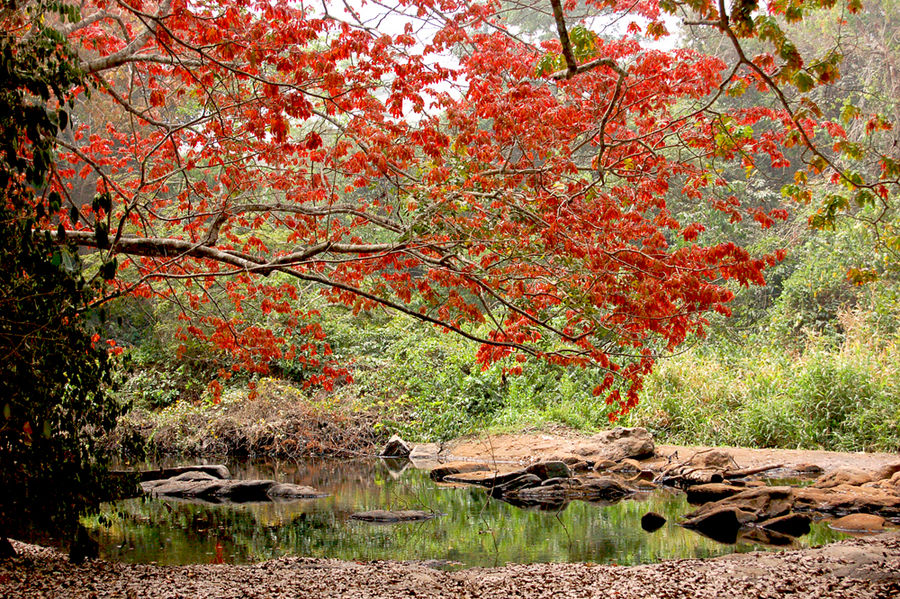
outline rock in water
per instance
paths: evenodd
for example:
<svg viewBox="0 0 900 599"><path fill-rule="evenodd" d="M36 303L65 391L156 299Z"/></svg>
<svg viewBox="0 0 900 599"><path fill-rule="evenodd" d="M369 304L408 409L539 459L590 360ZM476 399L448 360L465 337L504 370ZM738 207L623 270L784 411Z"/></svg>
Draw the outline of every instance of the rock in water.
<svg viewBox="0 0 900 599"><path fill-rule="evenodd" d="M541 480L537 475L525 473L514 478L495 485L489 489L490 496L497 498L507 493L526 488L540 486Z"/></svg>
<svg viewBox="0 0 900 599"><path fill-rule="evenodd" d="M212 496L224 487L228 482L208 474L200 472L186 472L170 478L141 482L141 486L144 492L152 496L165 497L190 498Z"/></svg>
<svg viewBox="0 0 900 599"><path fill-rule="evenodd" d="M144 492L152 496L188 499L202 499L214 502L226 501L237 502L265 502L274 499L283 500L287 499L318 498L326 495L309 487L280 483L270 480L223 480L203 472L190 471L168 479L143 482L141 486Z"/></svg>
<svg viewBox="0 0 900 599"><path fill-rule="evenodd" d="M730 484L720 483L710 483L690 486L685 489L687 500L690 504L703 504L724 499L732 496L745 490L744 488Z"/></svg>
<svg viewBox="0 0 900 599"><path fill-rule="evenodd" d="M824 469L817 465L809 463L802 463L795 465L792 469L799 474L804 475L821 475L824 471Z"/></svg>
<svg viewBox="0 0 900 599"><path fill-rule="evenodd" d="M855 468L841 468L822 476L813 483L812 487L823 489L832 488L844 484L858 486L873 481L873 477L868 472Z"/></svg>
<svg viewBox="0 0 900 599"><path fill-rule="evenodd" d="M785 534L793 537L797 537L809 534L811 518L808 514L790 513L785 515L763 521L758 525L762 528L767 530Z"/></svg>
<svg viewBox="0 0 900 599"><path fill-rule="evenodd" d="M616 427L616 428L593 435L587 443L575 449L574 453L595 461L607 460L620 461L627 458L641 459L651 457L655 451L655 447L652 436L646 429L639 427L632 428Z"/></svg>
<svg viewBox="0 0 900 599"><path fill-rule="evenodd" d="M272 486L268 489L267 494L270 498L277 499L308 499L325 497L327 494L321 492L311 487L285 483L279 483Z"/></svg>
<svg viewBox="0 0 900 599"><path fill-rule="evenodd" d="M634 489L627 486L616 478L610 477L592 477L579 480L582 483L574 490L578 493L577 497L591 501L600 501L613 502L632 495L635 493Z"/></svg>
<svg viewBox="0 0 900 599"><path fill-rule="evenodd" d="M733 506L725 506L705 511L698 515L689 518L683 522L683 526L697 531L714 540L725 543L734 543L737 538L737 533L744 524L754 520L755 516L752 512L748 512Z"/></svg>
<svg viewBox="0 0 900 599"><path fill-rule="evenodd" d="M527 473L536 475L542 480L557 478L571 478L571 472L567 464L561 461L550 461L533 464L526 469Z"/></svg>
<svg viewBox="0 0 900 599"><path fill-rule="evenodd" d="M856 532L881 532L884 528L886 520L879 516L871 514L861 514L852 514L836 519L829 524L829 527L836 530Z"/></svg>
<svg viewBox="0 0 900 599"><path fill-rule="evenodd" d="M773 487L758 487L748 488L727 498L714 502L705 504L686 517L690 519L718 509L724 507L736 507L746 512L752 512L755 516L752 521L775 518L790 513L794 505L794 490L787 486L775 486Z"/></svg>
<svg viewBox="0 0 900 599"><path fill-rule="evenodd" d="M663 526L666 522L666 518L659 514L651 511L643 515L641 519L641 525L642 529L648 532L654 532Z"/></svg>
<svg viewBox="0 0 900 599"><path fill-rule="evenodd" d="M411 449L408 443L398 436L394 435L389 440L379 454L382 457L407 457L411 454Z"/></svg>
<svg viewBox="0 0 900 599"><path fill-rule="evenodd" d="M430 478L436 482L442 482L446 476L474 472L490 471L490 467L486 464L481 463L463 462L447 464L432 469L430 473Z"/></svg>
<svg viewBox="0 0 900 599"><path fill-rule="evenodd" d="M227 480L231 478L231 474L225 465L190 465L188 466L183 466L144 471L139 472L140 480L144 482L146 481L167 479L191 472L198 472L206 474L218 479Z"/></svg>
<svg viewBox="0 0 900 599"><path fill-rule="evenodd" d="M378 523L394 523L412 521L421 521L434 518L440 514L432 512L417 510L398 510L394 511L384 510L371 510L373 511L359 512L350 515L350 519L367 522Z"/></svg>

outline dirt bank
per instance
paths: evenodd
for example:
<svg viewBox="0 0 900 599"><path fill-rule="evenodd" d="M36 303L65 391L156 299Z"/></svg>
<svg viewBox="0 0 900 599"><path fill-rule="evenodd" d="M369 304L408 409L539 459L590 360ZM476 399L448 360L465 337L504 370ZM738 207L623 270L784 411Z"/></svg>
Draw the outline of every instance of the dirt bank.
<svg viewBox="0 0 900 599"><path fill-rule="evenodd" d="M496 460L502 462L524 462L575 455L577 449L590 443L590 438L576 433L550 433L484 435L459 440L432 447L443 457L477 460ZM765 449L719 447L732 455L739 468L752 468L781 463L787 468L806 463L818 465L826 471L848 467L874 471L886 465L900 462L900 453L847 453L815 450ZM657 460L685 460L697 452L711 449L706 446L691 447L668 445L656 445Z"/></svg>
<svg viewBox="0 0 900 599"><path fill-rule="evenodd" d="M778 553L742 554L707 560L680 560L632 567L580 564L539 564L445 572L417 563L382 562L362 563L320 559L284 558L249 566L209 565L174 567L123 564L97 561L74 567L60 552L15 542L19 557L0 564L0 596L10 599L40 598L53 599L92 598L165 599L237 599L413 597L422 598L595 597L629 599L716 599L728 597L767 598L781 597L804 598L887 599L900 596L900 535L893 533L862 540L848 540L819 549Z"/></svg>

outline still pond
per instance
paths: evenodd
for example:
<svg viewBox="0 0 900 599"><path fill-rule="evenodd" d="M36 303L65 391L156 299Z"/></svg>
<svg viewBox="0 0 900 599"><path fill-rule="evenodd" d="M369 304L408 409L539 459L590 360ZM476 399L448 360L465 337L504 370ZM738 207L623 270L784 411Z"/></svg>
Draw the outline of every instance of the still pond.
<svg viewBox="0 0 900 599"><path fill-rule="evenodd" d="M715 556L767 548L753 543L722 544L676 525L680 517L692 509L682 493L662 489L610 505L573 501L561 509L546 511L518 508L487 496L483 488L436 485L426 471L383 460L342 461L321 459L296 462L248 462L227 464L235 478L268 478L313 487L330 495L324 498L275 503L215 505L143 497L106 505L101 513L84 521L101 542L101 557L109 560L165 564L220 563L250 563L287 555L337 558L347 560L400 560L425 561L441 567L497 566L509 563L558 562L614 563L624 565L651 563L667 559ZM404 509L429 510L442 515L427 521L388 524L375 524L350 520L351 513L376 509L397 510ZM842 537L822 524L814 524L811 533L795 542L797 547L828 543ZM641 516L652 510L666 517L668 523L651 534L640 527Z"/></svg>

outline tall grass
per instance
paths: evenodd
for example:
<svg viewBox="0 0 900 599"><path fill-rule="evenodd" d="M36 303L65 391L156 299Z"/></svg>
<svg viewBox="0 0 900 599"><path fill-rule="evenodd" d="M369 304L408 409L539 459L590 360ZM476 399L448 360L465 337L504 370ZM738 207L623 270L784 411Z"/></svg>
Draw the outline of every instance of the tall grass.
<svg viewBox="0 0 900 599"><path fill-rule="evenodd" d="M900 349L896 338L884 339L867 338L862 328L848 329L843 343L820 337L810 337L804 349L787 351L783 346L755 344L707 346L661 362L649 380L643 401L625 420L628 424L646 426L661 439L674 443L739 445L743 446L817 448L849 451L900 450Z"/></svg>

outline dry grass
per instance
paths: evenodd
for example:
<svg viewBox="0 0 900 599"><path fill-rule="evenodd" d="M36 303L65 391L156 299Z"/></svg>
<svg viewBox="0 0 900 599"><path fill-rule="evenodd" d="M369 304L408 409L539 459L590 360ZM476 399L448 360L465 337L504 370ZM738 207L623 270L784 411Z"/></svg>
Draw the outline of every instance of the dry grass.
<svg viewBox="0 0 900 599"><path fill-rule="evenodd" d="M233 390L224 396L219 404L179 402L156 413L137 408L120 423L111 444L124 447L123 440L136 436L144 439L148 455L241 456L263 455L284 458L311 456L348 456L373 453L381 438L377 431L378 415L373 410L338 401L333 396L325 399L308 397L285 381L267 379L260 382L255 399L249 399L247 390Z"/></svg>

